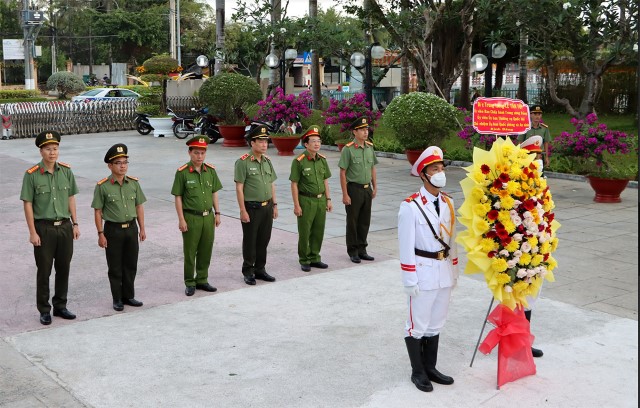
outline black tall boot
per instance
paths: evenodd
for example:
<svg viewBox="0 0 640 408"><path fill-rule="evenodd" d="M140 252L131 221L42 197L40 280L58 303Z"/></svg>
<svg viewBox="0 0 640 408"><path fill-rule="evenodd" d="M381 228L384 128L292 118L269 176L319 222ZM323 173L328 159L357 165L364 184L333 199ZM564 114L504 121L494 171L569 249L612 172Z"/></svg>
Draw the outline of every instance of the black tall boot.
<svg viewBox="0 0 640 408"><path fill-rule="evenodd" d="M543 351L539 349L531 347L532 355L537 358L543 356ZM526 319L530 322L531 320L531 310L527 310L525 312L524 311Z"/></svg>
<svg viewBox="0 0 640 408"><path fill-rule="evenodd" d="M429 380L438 384L449 385L454 383L454 379L451 377L440 373L436 368L439 340L439 335L422 338L423 348L423 364Z"/></svg>
<svg viewBox="0 0 640 408"><path fill-rule="evenodd" d="M411 364L412 370L411 380L419 390L426 392L432 392L433 387L425 371L421 357L422 345L422 340L411 337L405 337L405 341Z"/></svg>

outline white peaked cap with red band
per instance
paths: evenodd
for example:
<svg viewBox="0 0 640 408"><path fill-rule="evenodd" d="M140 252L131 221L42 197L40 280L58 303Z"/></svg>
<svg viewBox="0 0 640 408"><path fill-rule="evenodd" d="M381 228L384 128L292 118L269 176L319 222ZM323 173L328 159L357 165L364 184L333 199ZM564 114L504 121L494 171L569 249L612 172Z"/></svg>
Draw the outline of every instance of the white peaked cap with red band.
<svg viewBox="0 0 640 408"><path fill-rule="evenodd" d="M435 146L431 146L425 149L418 159L414 164L410 173L415 176L419 176L423 169L430 164L438 162L444 162L443 153L439 147Z"/></svg>
<svg viewBox="0 0 640 408"><path fill-rule="evenodd" d="M535 152L539 153L542 152L543 139L542 136L535 135L530 137L521 143L520 147L527 150L531 152Z"/></svg>

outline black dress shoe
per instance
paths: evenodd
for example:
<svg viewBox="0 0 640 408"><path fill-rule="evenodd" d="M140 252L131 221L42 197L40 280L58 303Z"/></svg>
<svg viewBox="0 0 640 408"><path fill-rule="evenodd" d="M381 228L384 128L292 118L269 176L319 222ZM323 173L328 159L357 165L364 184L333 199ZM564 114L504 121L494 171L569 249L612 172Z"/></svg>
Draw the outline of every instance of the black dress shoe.
<svg viewBox="0 0 640 408"><path fill-rule="evenodd" d="M208 283L204 283L206 284L196 284L196 289L205 290L203 291L212 292L216 292L217 290L218 289L212 286Z"/></svg>
<svg viewBox="0 0 640 408"><path fill-rule="evenodd" d="M196 288L192 286L188 286L185 288L185 292L186 296L193 296Z"/></svg>
<svg viewBox="0 0 640 408"><path fill-rule="evenodd" d="M123 303L127 305L135 307L139 307L143 306L143 302L139 301L134 298L130 298L132 299L125 299Z"/></svg>
<svg viewBox="0 0 640 408"><path fill-rule="evenodd" d="M322 269L326 269L328 268L328 264L324 263L320 261L316 262L313 262L309 264L311 265L309 266Z"/></svg>
<svg viewBox="0 0 640 408"><path fill-rule="evenodd" d="M369 261L373 261L374 259L375 258L371 256L365 253L366 254L359 254L359 258L363 260Z"/></svg>
<svg viewBox="0 0 640 408"><path fill-rule="evenodd" d="M350 260L354 263L361 263L361 261L360 257L356 256L350 256Z"/></svg>
<svg viewBox="0 0 640 408"><path fill-rule="evenodd" d="M120 300L114 300L113 303L113 309L116 311L122 311L124 310L124 306L122 301Z"/></svg>
<svg viewBox="0 0 640 408"><path fill-rule="evenodd" d="M265 272L255 274L255 279L259 279L268 282L273 282L277 279L276 278L270 275L265 271Z"/></svg>
<svg viewBox="0 0 640 408"><path fill-rule="evenodd" d="M41 313L40 316L40 323L43 325L50 325L52 321L51 314L47 312L48 313Z"/></svg>
<svg viewBox="0 0 640 408"><path fill-rule="evenodd" d="M76 315L71 312L68 309L64 308L58 310L54 309L53 312L53 316L60 317L67 320L71 320L76 318Z"/></svg>
<svg viewBox="0 0 640 408"><path fill-rule="evenodd" d="M248 285L256 285L256 282L254 277L250 276L244 276L244 282Z"/></svg>
<svg viewBox="0 0 640 408"><path fill-rule="evenodd" d="M308 264L301 264L301 270L305 272L310 272L311 270L311 266Z"/></svg>
<svg viewBox="0 0 640 408"><path fill-rule="evenodd" d="M539 349L535 348L532 347L531 349L533 357L538 358L543 356L543 351Z"/></svg>

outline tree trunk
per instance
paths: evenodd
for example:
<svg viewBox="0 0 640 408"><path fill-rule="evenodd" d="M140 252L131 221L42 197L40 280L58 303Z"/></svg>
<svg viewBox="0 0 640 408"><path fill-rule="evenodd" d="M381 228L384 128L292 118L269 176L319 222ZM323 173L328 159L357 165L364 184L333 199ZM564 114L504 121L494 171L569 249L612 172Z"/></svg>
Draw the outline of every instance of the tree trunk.
<svg viewBox="0 0 640 408"><path fill-rule="evenodd" d="M222 69L224 63L224 59L220 58L220 53L224 50L225 46L225 36L224 32L225 20L225 0L216 0L216 46L215 65L214 70L216 75L219 74Z"/></svg>
<svg viewBox="0 0 640 408"><path fill-rule="evenodd" d="M320 70L319 55L316 50L312 50L311 61L311 83L312 87L313 109L319 110L321 107L321 85ZM309 16L312 20L317 17L317 0L309 0Z"/></svg>
<svg viewBox="0 0 640 408"><path fill-rule="evenodd" d="M518 85L517 98L521 100L525 103L528 103L527 87L527 83L528 69L526 48L528 43L528 37L526 33L523 29L520 29L520 33L519 37L520 41L519 46L519 76Z"/></svg>

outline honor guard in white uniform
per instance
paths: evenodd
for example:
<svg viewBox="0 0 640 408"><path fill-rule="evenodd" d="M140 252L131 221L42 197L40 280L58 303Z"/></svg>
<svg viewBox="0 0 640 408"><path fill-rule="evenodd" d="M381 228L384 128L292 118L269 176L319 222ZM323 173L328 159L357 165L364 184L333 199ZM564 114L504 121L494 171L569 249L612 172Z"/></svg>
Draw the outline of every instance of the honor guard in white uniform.
<svg viewBox="0 0 640 408"><path fill-rule="evenodd" d="M453 200L441 190L446 184L442 149L432 145L423 152L412 168L412 174L422 180L424 187L401 203L398 218L398 236L403 285L408 296L408 312L405 330L405 340L412 368L411 381L422 391L429 392L433 390L432 382L447 385L454 383L453 378L442 374L436 369L439 335L446 321L452 288L457 284L458 268L457 248L455 242L455 217Z"/></svg>

